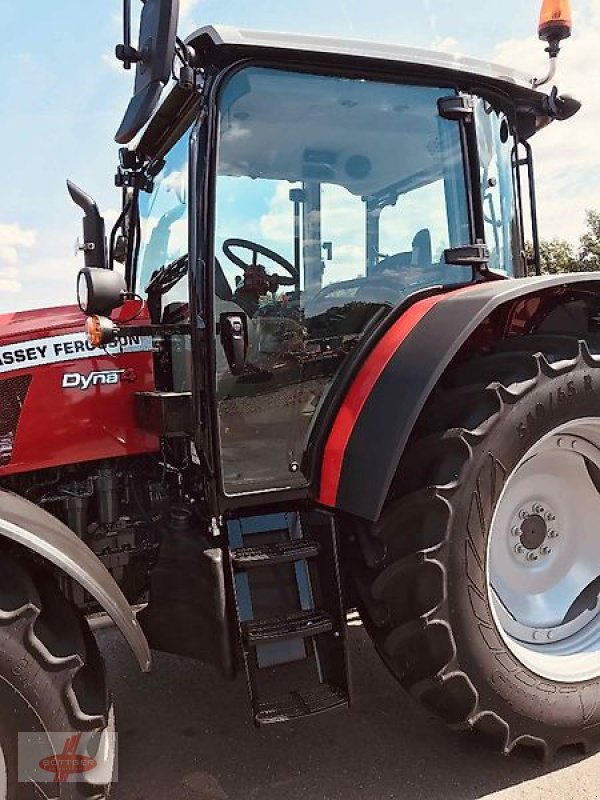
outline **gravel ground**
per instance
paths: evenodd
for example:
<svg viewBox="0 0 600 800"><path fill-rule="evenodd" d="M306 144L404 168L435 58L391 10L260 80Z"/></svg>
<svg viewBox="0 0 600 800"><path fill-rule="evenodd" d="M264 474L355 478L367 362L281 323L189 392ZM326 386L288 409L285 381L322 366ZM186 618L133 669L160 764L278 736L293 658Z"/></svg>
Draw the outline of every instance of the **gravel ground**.
<svg viewBox="0 0 600 800"><path fill-rule="evenodd" d="M600 754L583 759L573 752L561 752L553 764L543 765L532 755L518 754L506 759L492 752L476 736L452 733L408 698L381 665L361 627L350 627L355 702L351 710L299 723L256 731L250 719L245 681L226 682L211 669L190 660L156 653L153 671L148 677L140 674L125 644L113 628L97 633L106 659L116 704L119 735L119 779L113 794L114 800L346 800L450 800L484 798L526 799L600 800Z"/></svg>

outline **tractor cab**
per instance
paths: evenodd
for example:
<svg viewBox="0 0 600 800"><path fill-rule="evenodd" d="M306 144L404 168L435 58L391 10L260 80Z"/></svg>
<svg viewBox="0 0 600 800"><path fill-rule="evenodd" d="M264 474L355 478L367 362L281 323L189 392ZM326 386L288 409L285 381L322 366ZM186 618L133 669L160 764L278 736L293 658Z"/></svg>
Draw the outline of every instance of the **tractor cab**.
<svg viewBox="0 0 600 800"><path fill-rule="evenodd" d="M125 268L114 274L116 305L127 299L146 301L151 324L168 340L169 358L155 359L157 389L193 393L194 452L211 465L213 513L254 502L263 495L311 497L320 469L319 453L330 410L353 370L371 346L373 331L381 331L417 296L444 293L458 286L522 276L539 266L530 136L555 118L566 119L580 107L572 98L538 90L543 82L492 64L399 46L212 27L201 28L182 42L172 34L177 3L145 2L138 49L131 47L128 29L116 55L128 66L137 62L135 92L116 138L123 145L137 136L135 144L121 149L117 183L123 189L123 212L110 239L108 268L121 261ZM559 41L570 31L550 25L543 34L554 42L550 64L555 64ZM114 322L93 322L98 342L115 335ZM163 84L175 75L179 78L162 104L156 108ZM85 253L88 266L97 266L98 246ZM79 277L88 298L90 272ZM527 256L526 241L533 241L533 256Z"/></svg>
<svg viewBox="0 0 600 800"><path fill-rule="evenodd" d="M526 275L537 259L527 259L525 240L536 240L534 198L524 201L533 174L529 136L556 117L573 112L568 100L548 97L526 76L487 64L402 47L205 27L182 42L183 76L157 111L133 148L122 150L118 177L124 192L125 292L147 299L153 325L191 326L163 386L170 390L197 390L196 414L211 424L198 425L196 448L207 455L219 476L215 512L267 492L308 494L319 469L314 460L329 395L339 389L352 364L369 345L369 335L416 295L438 293L460 285ZM133 127L127 116L118 136L124 142ZM524 206L531 210L525 223Z"/></svg>

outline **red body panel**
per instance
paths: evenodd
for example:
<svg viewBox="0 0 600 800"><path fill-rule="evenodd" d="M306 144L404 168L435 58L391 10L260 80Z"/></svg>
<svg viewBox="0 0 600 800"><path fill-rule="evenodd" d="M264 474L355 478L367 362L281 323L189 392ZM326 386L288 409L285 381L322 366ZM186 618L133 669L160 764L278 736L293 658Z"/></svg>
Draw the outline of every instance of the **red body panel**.
<svg viewBox="0 0 600 800"><path fill-rule="evenodd" d="M431 309L439 303L457 295L473 290L478 284L456 289L417 301L404 312L389 329L366 358L353 381L339 409L327 440L324 451L318 502L329 507L336 507L343 463L349 441L356 423L371 392L390 361L406 339Z"/></svg>
<svg viewBox="0 0 600 800"><path fill-rule="evenodd" d="M409 308L391 327L374 348L363 364L355 378L338 412L327 441L324 452L321 474L321 482L318 502L331 507L335 507L344 454L355 423L375 383L396 351L411 331L432 307L442 299L445 295L438 295L421 300Z"/></svg>
<svg viewBox="0 0 600 800"><path fill-rule="evenodd" d="M158 439L138 428L135 419L134 392L154 390L151 344L148 338L123 336L118 344L105 349L90 350L85 342L85 317L75 306L0 315L0 396L4 380L30 375L30 383L13 431L4 431L4 457L0 467L0 477L50 467L107 458L158 451ZM122 309L121 316L128 320L139 308L138 302L132 307L129 303ZM0 410L0 430L10 412L7 401Z"/></svg>

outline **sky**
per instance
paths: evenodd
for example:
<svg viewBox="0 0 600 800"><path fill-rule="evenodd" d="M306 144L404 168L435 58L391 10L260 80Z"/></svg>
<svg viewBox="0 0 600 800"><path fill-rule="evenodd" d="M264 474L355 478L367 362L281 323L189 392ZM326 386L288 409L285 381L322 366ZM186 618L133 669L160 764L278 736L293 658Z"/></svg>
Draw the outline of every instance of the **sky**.
<svg viewBox="0 0 600 800"><path fill-rule="evenodd" d="M82 259L74 257L74 243L81 231L81 214L68 198L64 181L70 177L96 199L109 224L116 218L121 197L113 182L118 150L113 138L130 96L132 73L124 72L113 56L114 46L121 38L121 0L18 0L0 0L0 17L3 23L3 46L0 51L0 142L2 154L2 188L0 204L0 312L74 303L75 278ZM546 71L546 56L536 34L540 0L325 0L303 0L297 3L278 0L183 0L179 34L183 37L202 25L220 23L245 27L379 40L437 49L492 60L538 75ZM600 148L597 141L600 128L600 0L573 0L574 36L564 44L556 81L561 92L570 92L584 102L583 110L572 121L554 124L534 138L541 232L545 238L560 237L576 243L583 229L586 208L600 208Z"/></svg>

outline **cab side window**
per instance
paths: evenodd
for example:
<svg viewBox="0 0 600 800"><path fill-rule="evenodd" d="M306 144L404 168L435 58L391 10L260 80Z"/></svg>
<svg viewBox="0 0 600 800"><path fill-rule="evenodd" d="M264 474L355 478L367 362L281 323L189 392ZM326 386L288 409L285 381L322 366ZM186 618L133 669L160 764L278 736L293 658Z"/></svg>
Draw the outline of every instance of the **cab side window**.
<svg viewBox="0 0 600 800"><path fill-rule="evenodd" d="M155 180L154 190L149 194L143 193L140 198L141 243L138 265L138 283L137 290L143 297L146 288L156 270L186 254L188 250L188 152L189 130L169 152L162 170ZM188 282L184 277L163 297L163 310L173 303L188 304Z"/></svg>
<svg viewBox="0 0 600 800"><path fill-rule="evenodd" d="M490 267L494 270L509 275L514 274L514 253L518 251L518 241L517 208L514 190L513 169L513 153L515 142L507 116L503 111L497 111L486 101L479 98L475 108L480 169L480 181L483 207L485 239L490 252Z"/></svg>

